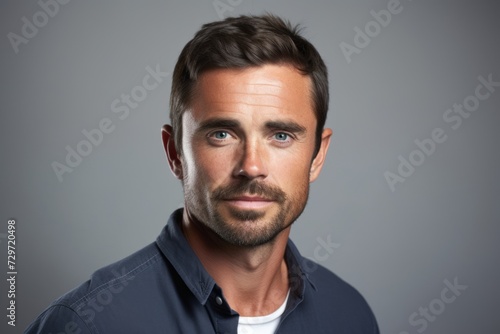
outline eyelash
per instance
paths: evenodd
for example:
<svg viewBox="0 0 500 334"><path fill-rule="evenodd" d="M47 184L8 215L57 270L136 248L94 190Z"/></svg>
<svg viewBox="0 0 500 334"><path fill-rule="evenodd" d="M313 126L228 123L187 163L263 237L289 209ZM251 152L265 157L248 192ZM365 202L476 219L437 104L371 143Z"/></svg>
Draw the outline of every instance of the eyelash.
<svg viewBox="0 0 500 334"><path fill-rule="evenodd" d="M274 134L273 133L273 137L277 139L278 139L277 137L278 135L282 135L286 136L286 139L284 140L277 140L280 141L287 141L289 140L291 136L287 133L283 132L278 132Z"/></svg>
<svg viewBox="0 0 500 334"><path fill-rule="evenodd" d="M219 134L225 134L226 136L230 136L230 134L226 131L217 131L213 132L210 136L210 137L214 137L215 139L222 140L226 139L226 137L224 138L217 138L216 135Z"/></svg>
<svg viewBox="0 0 500 334"><path fill-rule="evenodd" d="M278 145L280 145L284 146L290 144L291 140L293 139L293 135L289 133L282 131L277 131L279 132L275 132L271 135L270 139L275 141ZM210 133L209 133L207 137L215 143L222 143L227 140L231 138L229 137L235 137L229 132L231 131L223 130L217 130ZM216 136L220 134L225 134L226 137L222 138L217 138ZM285 139L281 140L276 137L279 136L285 136Z"/></svg>
<svg viewBox="0 0 500 334"><path fill-rule="evenodd" d="M207 137L213 144L221 144L225 141L229 139L231 138L229 137L235 137L229 132L231 131L223 130L215 130L217 131L213 131L208 134ZM224 134L226 135L225 138L219 138L215 137L219 134Z"/></svg>
<svg viewBox="0 0 500 334"><path fill-rule="evenodd" d="M291 134L286 132L280 131L276 132L274 132L271 137L271 138L276 146L279 147L285 148L292 144L292 142L295 137ZM286 138L282 140L278 139L277 136L284 136L282 135L286 136Z"/></svg>

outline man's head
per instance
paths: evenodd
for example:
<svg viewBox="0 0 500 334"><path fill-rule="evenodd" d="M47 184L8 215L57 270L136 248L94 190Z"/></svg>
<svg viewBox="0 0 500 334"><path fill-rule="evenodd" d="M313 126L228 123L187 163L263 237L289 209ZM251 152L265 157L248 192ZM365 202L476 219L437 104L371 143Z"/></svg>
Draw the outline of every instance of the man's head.
<svg viewBox="0 0 500 334"><path fill-rule="evenodd" d="M319 148L321 135L326 119L329 101L329 93L327 69L321 57L313 45L300 35L300 28L292 26L278 17L271 15L262 16L242 16L206 24L199 30L191 41L186 44L179 57L173 75L170 102L170 117L178 152L182 152L181 142L182 134L182 115L188 109L195 95L195 91L198 79L202 73L212 69L240 69L261 66L267 64L289 64L311 79L311 100L317 121L315 153Z"/></svg>
<svg viewBox="0 0 500 334"><path fill-rule="evenodd" d="M290 226L301 213L307 202L310 182L316 179L322 168L332 130L323 129L328 102L328 89L325 66L315 49L291 28L275 16L234 18L206 25L184 49L174 72L171 103L172 127L166 126L163 132L163 139L171 170L184 183L185 213L190 221L199 223L224 241L234 245L252 247L268 243Z"/></svg>

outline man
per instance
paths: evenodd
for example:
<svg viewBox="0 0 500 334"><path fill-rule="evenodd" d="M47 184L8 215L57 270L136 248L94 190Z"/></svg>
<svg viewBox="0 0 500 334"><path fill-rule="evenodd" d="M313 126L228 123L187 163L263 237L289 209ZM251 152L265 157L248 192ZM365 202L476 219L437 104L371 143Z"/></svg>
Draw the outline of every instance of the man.
<svg viewBox="0 0 500 334"><path fill-rule="evenodd" d="M97 271L89 281L57 300L27 329L27 333L347 333L378 333L377 323L368 305L358 292L326 269L302 257L288 237L292 225L306 205L310 183L317 179L323 165L332 131L324 128L328 106L328 84L326 67L316 49L299 34L298 30L274 15L231 18L204 25L182 51L174 70L170 106L172 126L166 125L161 132L170 170L183 184L185 207L174 212L156 242L123 260Z"/></svg>

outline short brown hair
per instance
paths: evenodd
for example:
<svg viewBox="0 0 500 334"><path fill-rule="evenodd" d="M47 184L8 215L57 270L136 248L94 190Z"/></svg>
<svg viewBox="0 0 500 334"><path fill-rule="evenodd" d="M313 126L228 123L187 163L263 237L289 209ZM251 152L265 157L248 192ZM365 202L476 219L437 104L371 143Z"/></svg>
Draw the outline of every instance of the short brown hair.
<svg viewBox="0 0 500 334"><path fill-rule="evenodd" d="M329 100L329 94L327 68L318 52L312 44L300 35L300 26L294 26L278 17L270 14L259 16L245 16L233 17L220 21L204 24L191 41L186 44L179 57L173 73L170 101L170 117L173 129L176 148L178 152L182 152L182 115L189 107L196 82L201 73L213 69L226 69L243 68L268 64L289 64L293 66L303 74L309 76L312 82L312 91L313 107L317 120L315 157L320 145L322 132L326 119Z"/></svg>

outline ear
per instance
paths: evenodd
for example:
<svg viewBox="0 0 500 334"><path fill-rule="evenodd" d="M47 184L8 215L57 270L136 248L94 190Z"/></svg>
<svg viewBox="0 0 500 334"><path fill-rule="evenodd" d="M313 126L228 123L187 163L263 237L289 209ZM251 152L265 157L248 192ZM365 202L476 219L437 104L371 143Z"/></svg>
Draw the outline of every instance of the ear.
<svg viewBox="0 0 500 334"><path fill-rule="evenodd" d="M325 128L322 133L320 147L318 152L311 165L310 170L310 182L314 182L319 175L325 161L326 156L330 142L330 139L332 134L332 130L328 128Z"/></svg>
<svg viewBox="0 0 500 334"><path fill-rule="evenodd" d="M180 159L180 155L179 155L175 146L173 131L172 127L169 125L164 125L162 128L162 139L164 148L170 168L175 177L182 180L183 176L182 164Z"/></svg>

